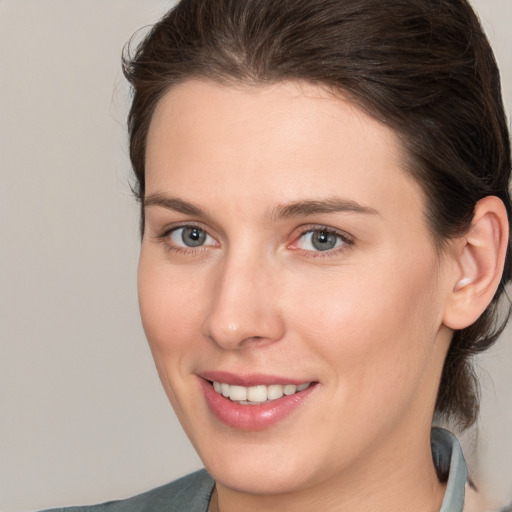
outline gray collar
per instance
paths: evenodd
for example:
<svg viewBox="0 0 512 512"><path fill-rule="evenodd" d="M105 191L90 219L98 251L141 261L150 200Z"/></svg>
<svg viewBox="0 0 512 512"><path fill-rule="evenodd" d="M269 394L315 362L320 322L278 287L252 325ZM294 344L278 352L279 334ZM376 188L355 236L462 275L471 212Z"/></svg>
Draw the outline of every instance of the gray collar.
<svg viewBox="0 0 512 512"><path fill-rule="evenodd" d="M433 459L438 473L442 479L447 477L447 486L440 512L462 512L464 504L465 488L467 477L467 468L460 444L456 437L447 430L439 428L433 428L431 434L431 443Z"/></svg>

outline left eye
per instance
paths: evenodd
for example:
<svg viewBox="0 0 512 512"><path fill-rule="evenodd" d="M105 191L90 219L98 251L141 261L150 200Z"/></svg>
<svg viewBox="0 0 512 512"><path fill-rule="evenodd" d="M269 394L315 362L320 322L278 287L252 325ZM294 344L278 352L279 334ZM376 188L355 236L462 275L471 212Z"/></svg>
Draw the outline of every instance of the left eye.
<svg viewBox="0 0 512 512"><path fill-rule="evenodd" d="M173 245L183 247L191 248L214 244L214 239L203 230L195 226L184 226L173 230L170 234L169 237Z"/></svg>
<svg viewBox="0 0 512 512"><path fill-rule="evenodd" d="M315 251L328 251L344 245L346 241L341 235L335 232L323 229L313 230L305 232L297 241L297 247L304 250Z"/></svg>

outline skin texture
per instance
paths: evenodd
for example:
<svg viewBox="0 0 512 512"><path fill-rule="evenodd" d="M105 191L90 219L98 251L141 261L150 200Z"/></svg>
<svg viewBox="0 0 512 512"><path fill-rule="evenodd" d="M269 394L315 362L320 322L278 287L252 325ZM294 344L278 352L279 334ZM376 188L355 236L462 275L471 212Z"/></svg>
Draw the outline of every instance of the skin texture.
<svg viewBox="0 0 512 512"><path fill-rule="evenodd" d="M157 106L148 135L146 161L146 196L155 200L147 208L138 279L140 307L144 327L163 386L189 438L215 480L219 509L223 512L238 510L424 511L440 509L444 488L437 480L431 458L429 436L435 399L443 362L452 334L448 321L455 313L454 328L468 320L459 316L454 295L457 283L465 274L459 257L465 246L459 242L440 255L425 224L423 194L416 182L401 167L401 149L394 133L345 100L312 85L291 82L257 87L225 86L203 81L188 81L171 89ZM287 417L270 427L256 431L235 429L220 422L207 406L198 376L208 371L224 371L243 376L259 373L317 384L307 399ZM324 204L335 199L350 202L351 210L314 213L303 207L283 215L284 204L308 201ZM333 249L319 252L309 243L311 230L327 229L341 235ZM192 224L205 232L204 246L188 247L182 242L180 227ZM161 204L164 197L192 203L198 211L176 211L177 201ZM366 211L353 211L354 201Z"/></svg>

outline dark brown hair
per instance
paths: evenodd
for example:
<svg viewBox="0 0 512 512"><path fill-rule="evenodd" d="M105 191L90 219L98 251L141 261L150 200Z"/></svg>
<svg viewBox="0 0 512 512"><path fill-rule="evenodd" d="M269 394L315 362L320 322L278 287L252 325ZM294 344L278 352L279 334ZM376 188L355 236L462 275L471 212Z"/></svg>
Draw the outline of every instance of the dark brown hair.
<svg viewBox="0 0 512 512"><path fill-rule="evenodd" d="M375 118L391 127L399 136L406 151L408 169L421 185L427 198L426 218L438 247L449 238L463 235L469 228L477 201L492 194L503 201L511 218L509 186L511 168L509 135L502 103L499 74L492 50L475 14L466 0L182 0L156 24L138 47L132 58L124 57L124 73L133 88L133 100L129 116L130 155L137 182L135 191L143 206L146 138L153 113L158 102L170 87L188 79L201 78L227 84L264 84L285 80L305 80L341 92ZM470 357L489 348L500 334L508 317L498 322L498 301L512 272L510 239L501 285L491 304L474 325L455 333L445 362L435 412L465 429L476 421L479 406L478 387Z"/></svg>

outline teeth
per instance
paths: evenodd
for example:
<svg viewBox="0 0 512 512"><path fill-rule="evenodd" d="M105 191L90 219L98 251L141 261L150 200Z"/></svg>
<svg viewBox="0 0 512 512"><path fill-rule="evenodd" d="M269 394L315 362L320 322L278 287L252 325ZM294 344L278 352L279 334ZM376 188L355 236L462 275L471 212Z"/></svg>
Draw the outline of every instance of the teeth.
<svg viewBox="0 0 512 512"><path fill-rule="evenodd" d="M230 385L225 383L221 383L221 392L224 397L229 397L230 395Z"/></svg>
<svg viewBox="0 0 512 512"><path fill-rule="evenodd" d="M267 386L263 385L258 385L260 386L255 386L247 388L247 400L253 402L261 403L267 401ZM236 400L233 398L231 398L231 394L229 399Z"/></svg>
<svg viewBox="0 0 512 512"><path fill-rule="evenodd" d="M269 400L273 400L278 399L282 397L284 393L283 390L283 386L279 385L269 385L267 391L267 395Z"/></svg>
<svg viewBox="0 0 512 512"><path fill-rule="evenodd" d="M246 401L248 398L248 391L246 387L231 385L233 386L229 386L230 390L229 395L230 399L234 401Z"/></svg>
<svg viewBox="0 0 512 512"><path fill-rule="evenodd" d="M311 384L311 382L298 385L290 384L284 385L262 385L246 387L213 381L213 387L216 392L233 401L248 404L252 403L255 404L278 399L285 395L289 396L307 389Z"/></svg>
<svg viewBox="0 0 512 512"><path fill-rule="evenodd" d="M297 387L298 386L289 384L290 385L285 385L283 388L283 393L288 396L293 394L297 391Z"/></svg>

